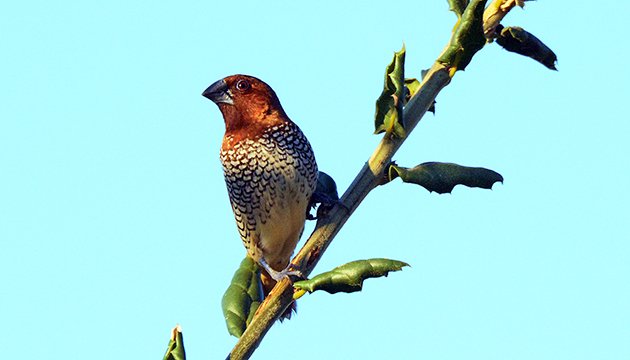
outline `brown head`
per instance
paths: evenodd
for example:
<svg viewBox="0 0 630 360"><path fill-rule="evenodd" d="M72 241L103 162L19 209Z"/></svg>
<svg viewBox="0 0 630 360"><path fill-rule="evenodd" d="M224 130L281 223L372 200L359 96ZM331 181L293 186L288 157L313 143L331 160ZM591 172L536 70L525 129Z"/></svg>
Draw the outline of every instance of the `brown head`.
<svg viewBox="0 0 630 360"><path fill-rule="evenodd" d="M211 100L218 106L223 115L226 128L226 134L236 135L240 137L248 137L262 131L270 126L277 125L284 121L290 121L286 115L273 89L262 81L254 77L245 75L232 75L214 83L205 90L202 95Z"/></svg>

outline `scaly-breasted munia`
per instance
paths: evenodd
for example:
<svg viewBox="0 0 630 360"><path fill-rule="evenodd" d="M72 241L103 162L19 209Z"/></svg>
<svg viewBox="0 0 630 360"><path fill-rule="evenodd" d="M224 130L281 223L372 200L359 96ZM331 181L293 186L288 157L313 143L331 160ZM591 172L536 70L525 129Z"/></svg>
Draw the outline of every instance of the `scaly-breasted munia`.
<svg viewBox="0 0 630 360"><path fill-rule="evenodd" d="M239 233L249 256L264 269L262 278L264 287L268 289L283 277L294 273L288 269L291 256L303 231L311 197L315 190L318 176L318 169L312 149L307 139L297 125L291 121L284 111L273 89L261 80L246 75L234 75L215 82L204 91L202 95L217 104L224 118L225 130L220 153L231 206L234 213ZM275 281L266 278L265 270Z"/></svg>

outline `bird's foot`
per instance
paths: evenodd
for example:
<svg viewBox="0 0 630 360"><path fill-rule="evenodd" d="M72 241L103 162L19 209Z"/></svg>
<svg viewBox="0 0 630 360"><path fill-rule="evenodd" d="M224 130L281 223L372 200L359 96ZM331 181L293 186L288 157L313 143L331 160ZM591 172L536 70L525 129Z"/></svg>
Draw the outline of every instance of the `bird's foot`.
<svg viewBox="0 0 630 360"><path fill-rule="evenodd" d="M301 271L292 268L292 264L290 264L284 269L280 271L277 271L270 267L268 263L264 259L260 258L260 264L275 281L279 281L290 276L295 276L299 278L304 279L305 278Z"/></svg>

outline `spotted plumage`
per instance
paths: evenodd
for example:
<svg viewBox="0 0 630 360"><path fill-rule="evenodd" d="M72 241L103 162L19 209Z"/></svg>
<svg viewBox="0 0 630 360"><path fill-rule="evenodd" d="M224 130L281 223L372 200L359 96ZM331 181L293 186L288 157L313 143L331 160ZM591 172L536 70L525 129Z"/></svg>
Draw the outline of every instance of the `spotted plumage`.
<svg viewBox="0 0 630 360"><path fill-rule="evenodd" d="M226 129L223 139L220 155L231 205L241 239L249 256L259 263L275 281L288 274L287 265L303 231L310 200L316 186L318 172L314 154L308 141L300 129L286 115L274 91L261 80L246 75L234 75L214 83L203 94L218 105L224 117Z"/></svg>
<svg viewBox="0 0 630 360"><path fill-rule="evenodd" d="M271 127L253 139L247 138L232 144L230 135L225 135L224 144L231 144L222 148L220 155L230 200L240 236L250 256L258 262L262 257L276 271L282 271L286 266L303 230L308 205L316 184L317 165L309 142L297 126L290 121Z"/></svg>

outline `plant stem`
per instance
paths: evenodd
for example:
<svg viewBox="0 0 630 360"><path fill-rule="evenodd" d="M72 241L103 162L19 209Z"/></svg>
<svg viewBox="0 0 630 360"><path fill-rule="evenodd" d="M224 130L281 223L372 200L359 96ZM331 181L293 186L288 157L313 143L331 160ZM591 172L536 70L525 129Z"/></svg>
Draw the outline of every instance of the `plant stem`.
<svg viewBox="0 0 630 360"><path fill-rule="evenodd" d="M496 28L511 9L518 5L523 8L525 0L495 0L488 6L484 12L483 20L484 24L484 34L488 40L488 41L492 42L495 37L494 33Z"/></svg>
<svg viewBox="0 0 630 360"><path fill-rule="evenodd" d="M292 261L295 267L301 271L304 276L308 276L314 268L331 242L352 214L373 188L383 183L384 177L394 155L407 138L397 138L386 134L352 183L342 196L339 203L330 210L325 218L319 219L315 229L305 244ZM267 332L293 301L293 280L288 277L278 282L262 303L253 319L228 356L230 360L248 359L258 346ZM432 104L440 91L451 82L450 68L436 61L424 77L420 88L405 106L403 112L404 126L408 137ZM484 11L484 29L488 29L492 23L494 27L517 4L517 0L496 0ZM498 10L500 15L494 15Z"/></svg>
<svg viewBox="0 0 630 360"><path fill-rule="evenodd" d="M291 262L306 276L310 274L325 251L341 228L371 190L380 185L393 156L406 139L385 135L370 158L341 198L339 204L333 207L326 217L319 220L315 229L305 244ZM293 301L293 283L291 279L285 278L277 284L261 305L252 321L230 354L229 359L233 360L249 358L272 325L283 313ZM440 90L450 82L449 70L443 65L435 63L424 78L421 88L405 107L403 113L404 124L408 135L412 131L432 104Z"/></svg>

